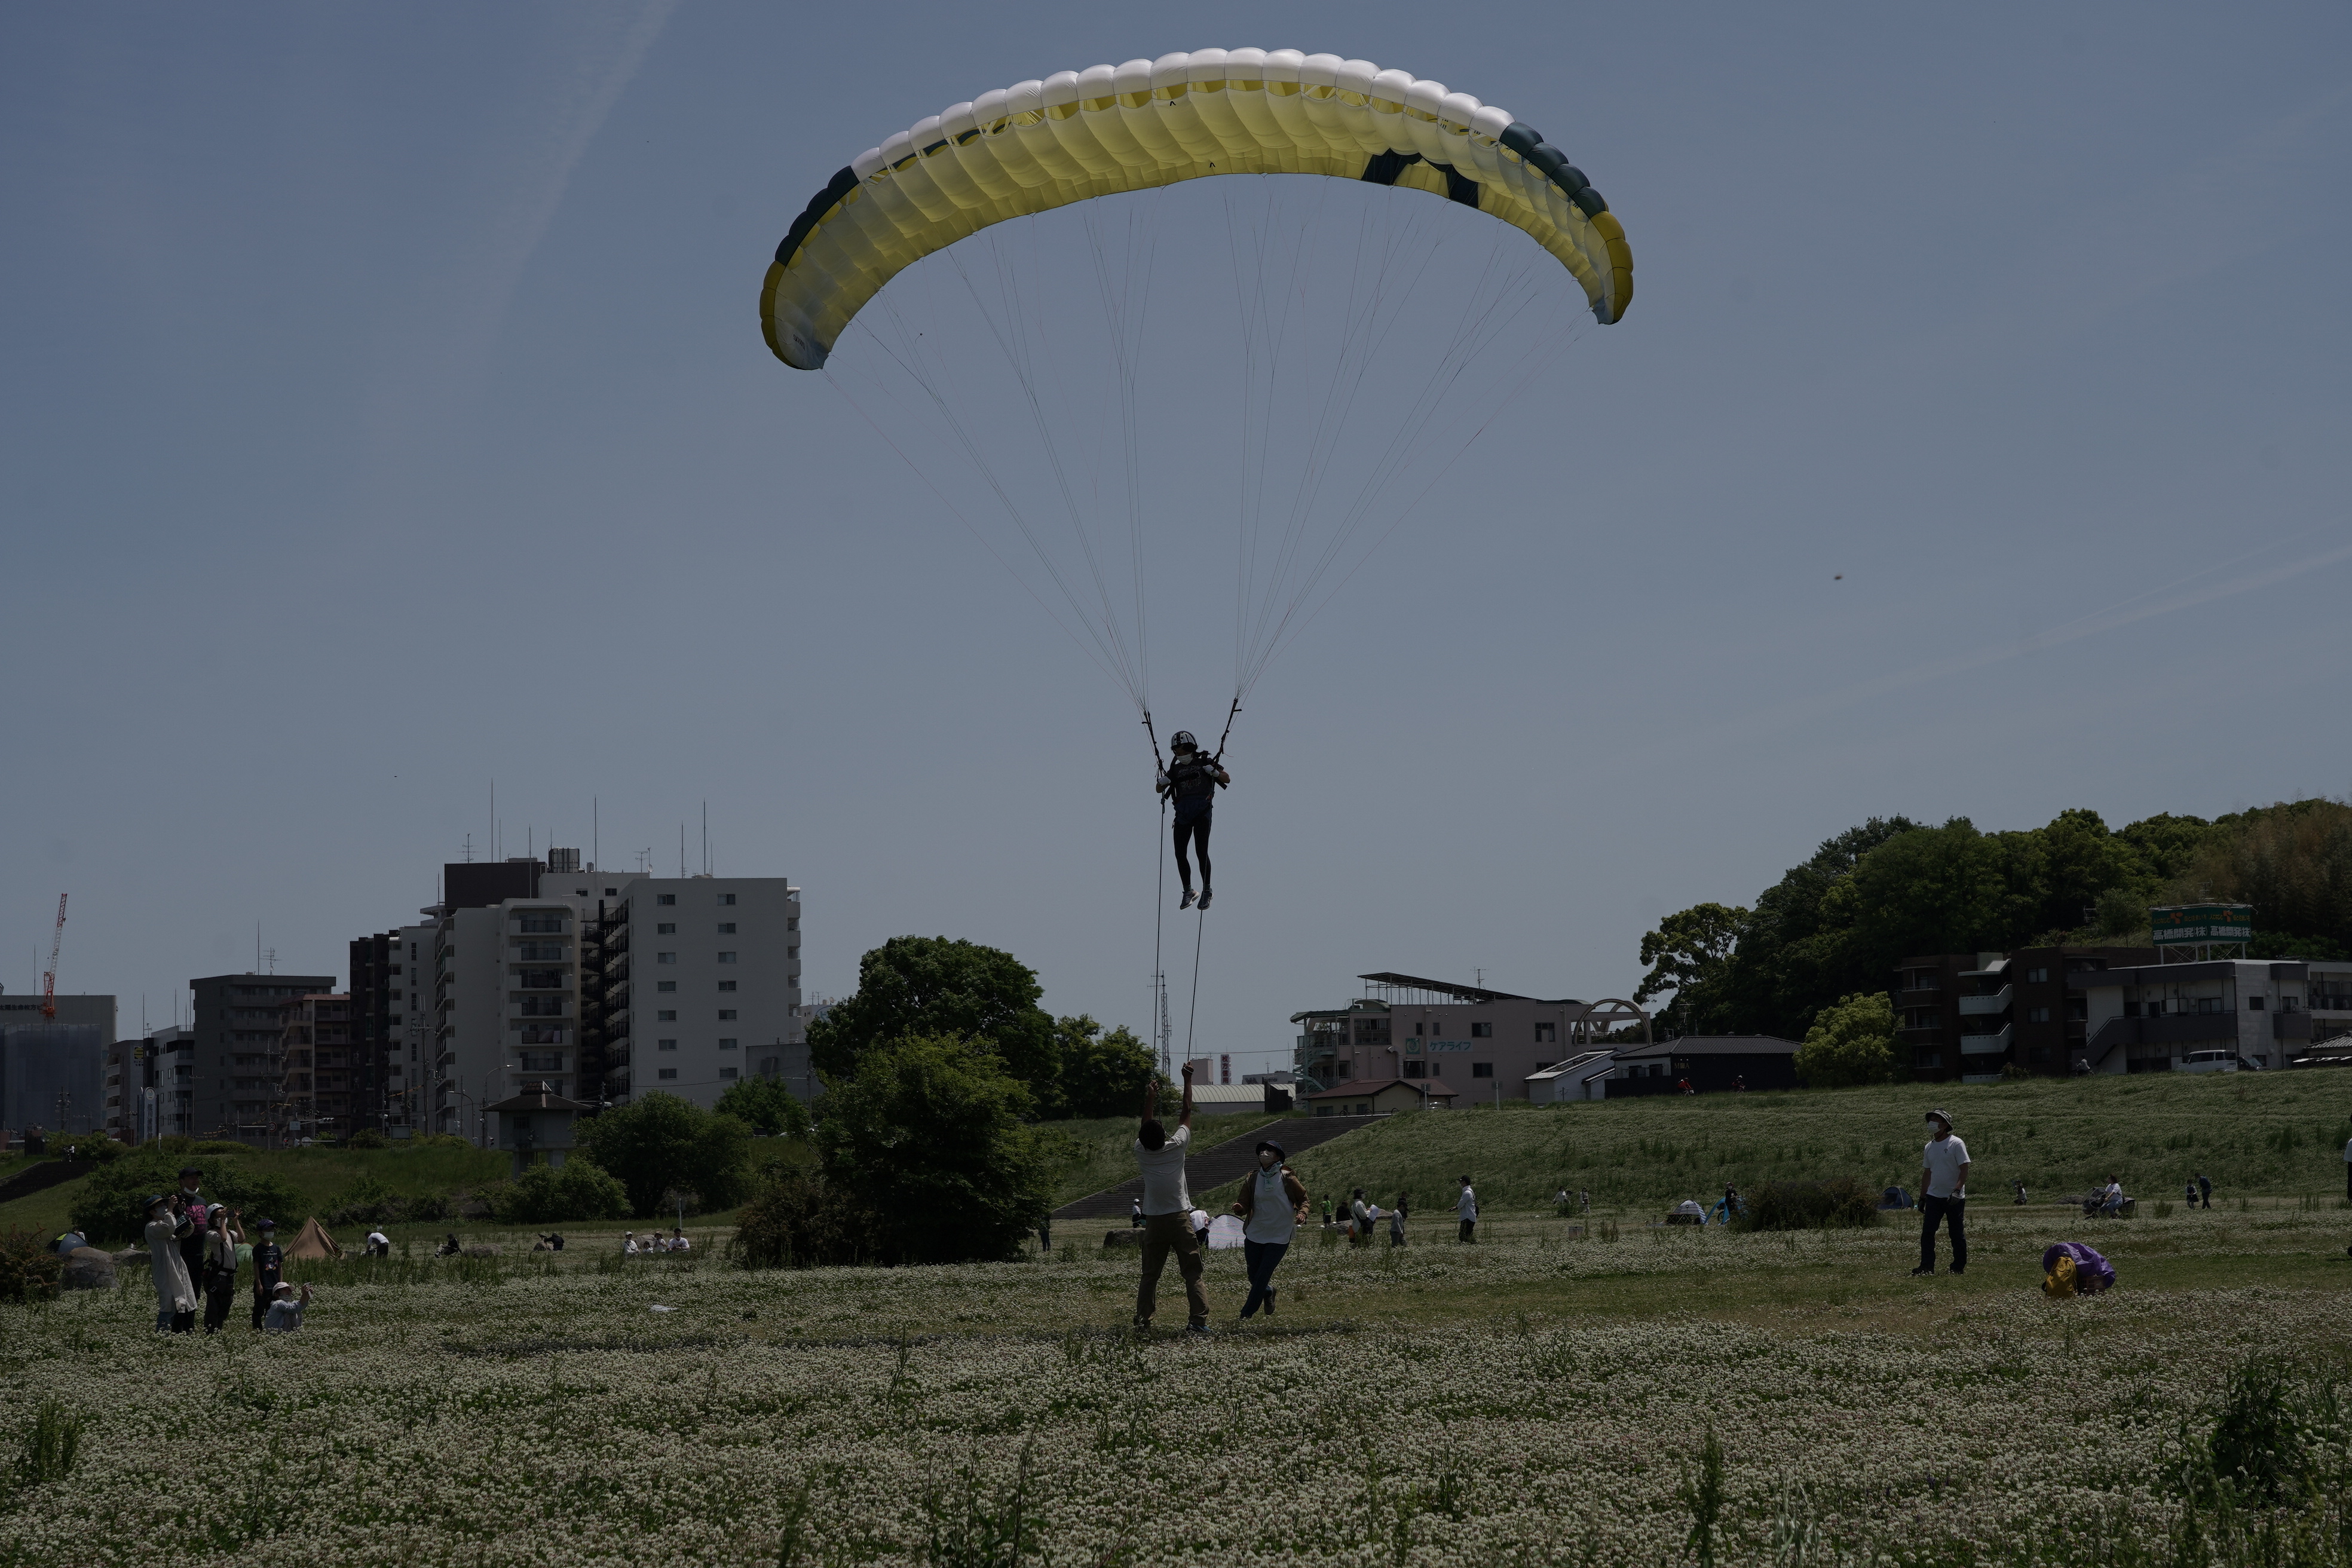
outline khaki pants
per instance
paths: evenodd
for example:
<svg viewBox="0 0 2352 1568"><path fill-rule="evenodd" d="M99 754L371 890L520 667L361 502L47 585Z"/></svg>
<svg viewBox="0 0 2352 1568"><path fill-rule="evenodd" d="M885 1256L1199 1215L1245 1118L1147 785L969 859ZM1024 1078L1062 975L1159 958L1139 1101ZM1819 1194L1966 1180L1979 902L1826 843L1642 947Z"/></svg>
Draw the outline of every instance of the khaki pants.
<svg viewBox="0 0 2352 1568"><path fill-rule="evenodd" d="M1199 1245L1186 1213L1161 1214L1145 1217L1142 1267L1134 1321L1137 1327L1149 1327L1155 1312L1159 1281L1171 1249L1174 1251L1186 1292L1190 1323L1199 1326L1207 1323L1209 1310L1202 1280L1203 1266Z"/></svg>

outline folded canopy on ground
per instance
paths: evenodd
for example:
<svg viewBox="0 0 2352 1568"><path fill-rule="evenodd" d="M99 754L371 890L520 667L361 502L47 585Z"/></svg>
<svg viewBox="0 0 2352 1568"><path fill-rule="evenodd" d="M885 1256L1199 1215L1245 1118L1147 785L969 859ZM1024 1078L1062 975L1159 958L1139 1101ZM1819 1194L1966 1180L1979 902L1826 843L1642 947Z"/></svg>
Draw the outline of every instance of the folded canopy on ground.
<svg viewBox="0 0 2352 1568"><path fill-rule="evenodd" d="M1622 226L1584 175L1538 133L1504 110L1435 81L1325 53L1208 48L1025 80L950 107L858 155L812 198L779 246L761 293L762 333L776 356L798 369L821 369L847 322L901 268L994 223L1097 197L1223 174L1316 174L1420 190L1487 213L1525 231L1577 279L1598 321L1620 321L1633 295L1632 259Z"/></svg>

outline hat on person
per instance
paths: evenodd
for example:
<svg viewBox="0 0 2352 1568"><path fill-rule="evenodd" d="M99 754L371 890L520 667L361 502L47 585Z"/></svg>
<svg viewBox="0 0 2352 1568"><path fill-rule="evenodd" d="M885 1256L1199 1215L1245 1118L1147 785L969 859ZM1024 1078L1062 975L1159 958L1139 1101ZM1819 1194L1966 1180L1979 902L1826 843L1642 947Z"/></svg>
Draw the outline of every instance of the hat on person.
<svg viewBox="0 0 2352 1568"><path fill-rule="evenodd" d="M1255 1152L1272 1152L1278 1163L1286 1158L1286 1152L1282 1146L1269 1140L1259 1142L1255 1147Z"/></svg>
<svg viewBox="0 0 2352 1568"><path fill-rule="evenodd" d="M1941 1122L1948 1131L1953 1125L1951 1116L1944 1110L1937 1108L1926 1111L1926 1117Z"/></svg>
<svg viewBox="0 0 2352 1568"><path fill-rule="evenodd" d="M201 1177L203 1173L200 1168L191 1165L184 1165L179 1169L177 1175L184 1177L194 1175Z"/></svg>
<svg viewBox="0 0 2352 1568"><path fill-rule="evenodd" d="M140 1213L144 1214L167 1202L168 1194L157 1193L150 1195L143 1200L140 1206Z"/></svg>
<svg viewBox="0 0 2352 1568"><path fill-rule="evenodd" d="M255 1223L256 1228L262 1230L272 1230L276 1228L274 1221L266 1217L258 1219Z"/></svg>
<svg viewBox="0 0 2352 1568"><path fill-rule="evenodd" d="M294 1282L288 1280L280 1280L275 1287L275 1293L290 1292L296 1290L297 1287Z"/></svg>

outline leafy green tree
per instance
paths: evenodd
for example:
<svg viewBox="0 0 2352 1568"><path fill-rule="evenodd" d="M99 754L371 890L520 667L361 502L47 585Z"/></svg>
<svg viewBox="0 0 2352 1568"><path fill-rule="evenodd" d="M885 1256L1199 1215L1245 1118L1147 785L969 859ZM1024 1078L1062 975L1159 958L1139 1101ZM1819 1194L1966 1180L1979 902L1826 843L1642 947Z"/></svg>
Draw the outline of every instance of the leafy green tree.
<svg viewBox="0 0 2352 1568"><path fill-rule="evenodd" d="M1736 1031L1800 1038L1821 1006L1839 993L1836 984L1849 960L1843 927L1825 921L1824 903L1831 892L1850 879L1864 856L1919 827L1900 816L1870 820L1822 843L1811 858L1759 895L1731 960L1716 988L1717 1026Z"/></svg>
<svg viewBox="0 0 2352 1568"><path fill-rule="evenodd" d="M739 1118L759 1134L769 1136L803 1136L810 1131L811 1121L805 1107L778 1078L757 1077L737 1081L719 1096L715 1110Z"/></svg>
<svg viewBox="0 0 2352 1568"><path fill-rule="evenodd" d="M503 1225L554 1224L621 1218L631 1211L627 1194L622 1184L591 1160L574 1154L559 1170L541 1162L528 1166L520 1179L496 1186L488 1195L493 1216Z"/></svg>
<svg viewBox="0 0 2352 1568"><path fill-rule="evenodd" d="M661 1209L665 1193L672 1189L692 1191L707 1211L730 1208L740 1199L746 1183L751 1134L749 1126L733 1115L706 1111L674 1095L654 1090L634 1098L631 1103L580 1122L578 1136L591 1161L619 1180L626 1193L631 1214L651 1217Z"/></svg>
<svg viewBox="0 0 2352 1568"><path fill-rule="evenodd" d="M1639 958L1649 969L1633 998L1642 1004L1663 993L1673 992L1686 1033L1706 1033L1722 1004L1717 993L1749 918L1750 910L1707 901L1669 915L1643 938Z"/></svg>
<svg viewBox="0 0 2352 1568"><path fill-rule="evenodd" d="M142 1199L156 1193L166 1194L178 1190L177 1169L184 1164L196 1165L201 1172L200 1191L206 1202L225 1203L240 1210L248 1222L269 1216L282 1226L299 1226L302 1205L293 1187L275 1175L253 1170L237 1159L213 1153L184 1154L150 1142L92 1173L68 1209L72 1224L96 1245L137 1240L145 1227Z"/></svg>
<svg viewBox="0 0 2352 1568"><path fill-rule="evenodd" d="M1810 1087L1823 1089L1884 1082L1893 1076L1895 1066L1895 1017L1891 1002L1884 992L1852 994L1822 1011L1797 1050L1793 1063L1797 1076Z"/></svg>
<svg viewBox="0 0 2352 1568"><path fill-rule="evenodd" d="M1151 1048L1123 1026L1106 1033L1089 1015L1057 1019L1056 1031L1061 1066L1060 1110L1071 1117L1097 1118L1139 1114L1147 1089L1157 1074L1156 1058Z"/></svg>
<svg viewBox="0 0 2352 1568"><path fill-rule="evenodd" d="M810 1026L809 1043L814 1066L830 1079L854 1077L866 1055L894 1042L921 1036L956 1036L992 1051L1042 1107L1051 1108L1057 1097L1058 1067L1054 1020L1036 1004L1043 992L1034 973L1007 952L960 940L903 936L866 952L861 960L858 990Z"/></svg>
<svg viewBox="0 0 2352 1568"><path fill-rule="evenodd" d="M2210 899L2250 903L2258 939L2270 942L2317 940L2338 950L2352 949L2352 805L2317 798L2263 807L2219 819L2185 871L2172 883L2167 901L2193 902Z"/></svg>
<svg viewBox="0 0 2352 1568"><path fill-rule="evenodd" d="M854 1077L834 1085L820 1104L817 1135L824 1183L873 1216L872 1256L887 1264L1003 1259L1014 1255L1022 1239L1051 1213L1049 1164L1036 1131L1023 1121L1034 1105L1029 1091L985 1046L948 1036L926 1036L878 1047L863 1054Z"/></svg>

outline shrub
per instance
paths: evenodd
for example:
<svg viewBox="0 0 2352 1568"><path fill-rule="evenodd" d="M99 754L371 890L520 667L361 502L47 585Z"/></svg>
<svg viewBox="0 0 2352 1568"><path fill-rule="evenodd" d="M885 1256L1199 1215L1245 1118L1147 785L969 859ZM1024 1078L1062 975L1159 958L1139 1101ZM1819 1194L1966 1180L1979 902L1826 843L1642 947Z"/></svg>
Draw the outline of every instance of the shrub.
<svg viewBox="0 0 2352 1568"><path fill-rule="evenodd" d="M122 1157L128 1151L126 1146L109 1139L102 1133L92 1131L73 1134L70 1138L54 1138L48 1141L47 1149L51 1155L61 1160L110 1163Z"/></svg>
<svg viewBox="0 0 2352 1568"><path fill-rule="evenodd" d="M849 1265L866 1260L873 1219L845 1193L808 1171L786 1169L766 1181L739 1212L737 1228L725 1248L728 1260L743 1268L800 1268Z"/></svg>
<svg viewBox="0 0 2352 1568"><path fill-rule="evenodd" d="M178 1166L191 1163L201 1169L201 1190L208 1202L224 1203L240 1210L248 1220L269 1216L284 1224L294 1218L300 1204L295 1190L275 1175L257 1172L238 1161L194 1151L171 1151L158 1141L106 1164L90 1175L69 1210L71 1223L96 1245L138 1240L145 1224L142 1202L147 1195L176 1190ZM243 1144L228 1144L240 1154L252 1152Z"/></svg>
<svg viewBox="0 0 2352 1568"><path fill-rule="evenodd" d="M743 1194L750 1148L750 1127L734 1116L704 1110L675 1096L656 1091L636 1098L629 1106L606 1111L581 1125L580 1135L589 1158L625 1186L632 1213L644 1217L660 1212L665 1194L675 1188L697 1193L703 1209L721 1210L735 1206Z"/></svg>
<svg viewBox="0 0 2352 1568"><path fill-rule="evenodd" d="M390 1142L381 1131L372 1129L362 1129L353 1133L346 1142L346 1147L357 1150L380 1150L388 1147Z"/></svg>
<svg viewBox="0 0 2352 1568"><path fill-rule="evenodd" d="M486 1194L494 1218L506 1225L538 1225L621 1218L628 1213L628 1196L621 1183L587 1158L573 1154L560 1169L538 1162L527 1167L520 1179L495 1185Z"/></svg>
<svg viewBox="0 0 2352 1568"><path fill-rule="evenodd" d="M57 1296L64 1261L49 1248L50 1238L28 1228L14 1227L0 1235L0 1301L14 1302L49 1300Z"/></svg>
<svg viewBox="0 0 2352 1568"><path fill-rule="evenodd" d="M2241 1363L2230 1373L2207 1445L2211 1477L2231 1485L2240 1495L2266 1503L2293 1502L2304 1490L2311 1474L2310 1401L2285 1367L2274 1360L2257 1357ZM2322 1405L2334 1406L2333 1388L2326 1388Z"/></svg>
<svg viewBox="0 0 2352 1568"><path fill-rule="evenodd" d="M1876 1192L1850 1176L1820 1181L1777 1181L1761 1184L1746 1194L1746 1205L1735 1223L1742 1231L1769 1231L1866 1226L1880 1223Z"/></svg>
<svg viewBox="0 0 2352 1568"><path fill-rule="evenodd" d="M1849 994L1819 1014L1792 1059L1794 1071L1810 1088L1822 1089L1885 1082L1892 1076L1895 1064L1895 1020L1891 1002L1884 992Z"/></svg>
<svg viewBox="0 0 2352 1568"><path fill-rule="evenodd" d="M1034 1130L1022 1122L1034 1103L1026 1089L984 1044L943 1036L907 1040L870 1051L860 1059L856 1076L826 1095L817 1135L824 1179L873 1216L873 1257L885 1264L1009 1259L1051 1210L1049 1163Z"/></svg>

